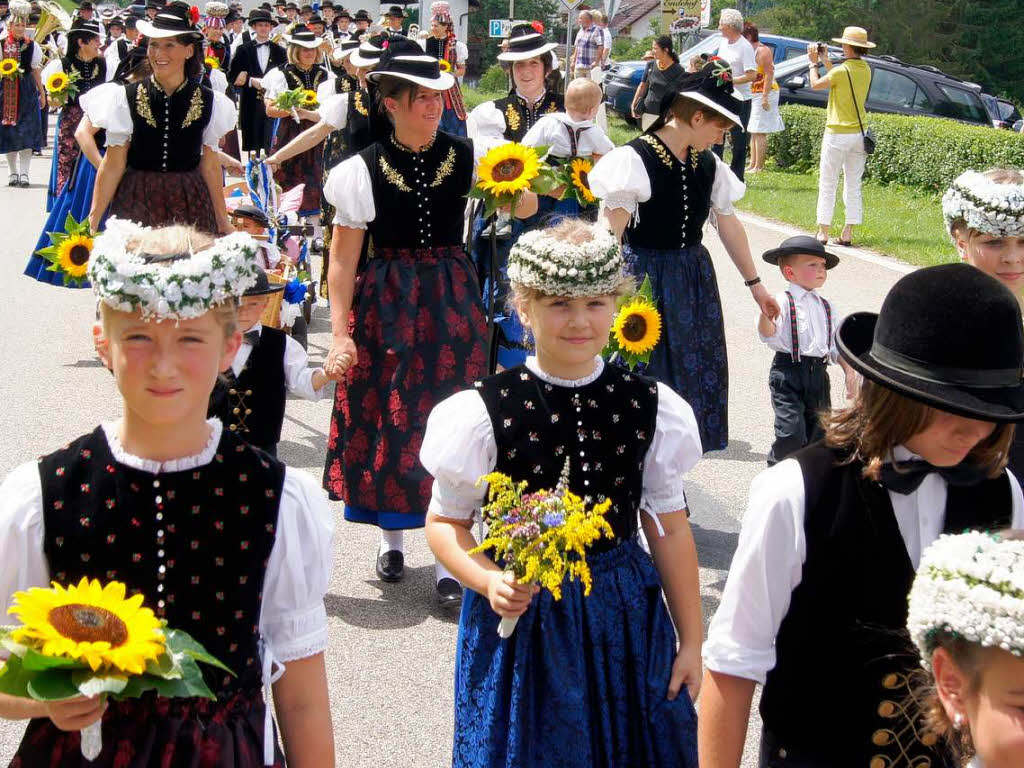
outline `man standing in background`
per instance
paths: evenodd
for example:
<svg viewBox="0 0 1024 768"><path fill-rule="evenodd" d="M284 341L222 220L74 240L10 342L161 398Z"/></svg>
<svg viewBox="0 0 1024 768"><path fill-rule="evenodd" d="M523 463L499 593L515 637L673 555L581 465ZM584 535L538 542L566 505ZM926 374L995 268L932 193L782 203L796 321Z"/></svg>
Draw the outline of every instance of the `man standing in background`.
<svg viewBox="0 0 1024 768"><path fill-rule="evenodd" d="M757 67L753 47L742 35L743 23L743 16L737 9L722 9L720 17L719 29L722 33L723 39L717 54L731 66L735 96L742 100L738 112L741 124L730 129L732 148L731 170L742 181L744 177L748 145L746 126L750 119L752 94L750 85L756 78ZM715 145L714 152L721 158L724 150L724 145Z"/></svg>
<svg viewBox="0 0 1024 768"><path fill-rule="evenodd" d="M593 17L590 11L584 10L579 15L580 28L575 39L574 47L571 64L568 68L573 78L580 77L590 77L591 70L603 59L604 43L603 32L593 24Z"/></svg>

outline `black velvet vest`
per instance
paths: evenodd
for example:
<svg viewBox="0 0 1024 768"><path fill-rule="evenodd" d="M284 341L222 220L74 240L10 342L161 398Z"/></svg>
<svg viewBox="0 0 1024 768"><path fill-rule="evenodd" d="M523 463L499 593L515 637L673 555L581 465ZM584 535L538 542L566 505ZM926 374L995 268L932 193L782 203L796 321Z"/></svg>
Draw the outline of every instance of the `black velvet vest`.
<svg viewBox="0 0 1024 768"><path fill-rule="evenodd" d="M172 627L189 633L238 676L200 664L209 687L222 699L238 690L254 690L261 686L258 628L265 571L275 539L279 503L285 472L284 465L245 444L225 429L213 461L193 470L152 474L114 461L102 428L98 429L39 461L45 530L44 549L52 579L61 584L76 583L83 577L125 582L130 596L142 592L147 606Z"/></svg>
<svg viewBox="0 0 1024 768"><path fill-rule="evenodd" d="M356 87L350 93L347 106L347 114L345 132L347 149L349 154L355 154L370 146L373 142L372 133L369 116L369 111L371 102L368 92L364 89Z"/></svg>
<svg viewBox="0 0 1024 768"><path fill-rule="evenodd" d="M66 56L62 63L64 71L70 77L73 73L77 73L79 78L77 82L78 91L73 98L67 100L66 105L73 106L78 106L80 97L93 88L106 82L106 60L101 56L89 62L83 62L75 56Z"/></svg>
<svg viewBox="0 0 1024 768"><path fill-rule="evenodd" d="M376 248L418 249L432 247L461 245L463 241L463 199L471 187L473 168L473 149L469 140L439 132L430 148L416 154L400 146L391 138L373 144L360 152L370 173L376 218L367 225Z"/></svg>
<svg viewBox="0 0 1024 768"><path fill-rule="evenodd" d="M650 181L651 195L648 201L639 204L636 216L632 218L624 233L624 241L635 247L670 250L701 243L703 226L709 215L711 193L715 176L715 159L710 151L699 152L696 169L689 161L682 163L655 134L644 134L628 143L642 159Z"/></svg>
<svg viewBox="0 0 1024 768"><path fill-rule="evenodd" d="M286 383L283 363L287 336L280 330L262 326L259 343L251 352L242 371L234 381L227 377L221 377L211 396L209 415L219 417L227 430L235 432L248 443L265 450L273 450L280 441L286 404Z"/></svg>
<svg viewBox="0 0 1024 768"><path fill-rule="evenodd" d="M291 63L281 68L286 80L289 90L299 88L316 91L318 86L328 77L328 72L324 67L317 65L313 66L309 71L304 72Z"/></svg>
<svg viewBox="0 0 1024 768"><path fill-rule="evenodd" d="M130 168L148 171L181 172L194 170L200 165L203 133L211 118L214 98L213 91L187 79L173 94L166 94L151 77L126 86L126 95L133 124L133 131L126 162Z"/></svg>
<svg viewBox="0 0 1024 768"><path fill-rule="evenodd" d="M636 535L638 511L641 499L644 460L654 437L659 395L655 381L609 365L593 383L576 388L551 385L521 366L487 378L475 384L488 410L497 447L496 469L517 481L528 481L530 490L554 489L568 458L570 462L569 489L580 496L590 496L597 502L610 498L614 502L606 517L614 530L615 540L600 539L592 548L595 552L607 550Z"/></svg>
<svg viewBox="0 0 1024 768"><path fill-rule="evenodd" d="M936 768L947 765L945 756L920 740L919 705L912 697L921 672L917 652L906 631L907 599L915 573L896 520L888 493L881 484L861 477L862 462L837 466L840 454L818 442L794 454L804 477L806 508L804 524L807 556L800 581L776 638L777 664L768 674L760 705L764 726L780 744L813 756L823 766L858 766L885 765ZM948 486L944 531L953 534L968 529L994 529L1008 526L1013 511L1010 484L1006 473L971 487Z"/></svg>
<svg viewBox="0 0 1024 768"><path fill-rule="evenodd" d="M505 117L506 127L504 138L508 141L520 142L531 127L545 114L560 112L564 111L564 100L562 95L546 92L536 106L531 106L513 90L506 97L494 100L493 105Z"/></svg>

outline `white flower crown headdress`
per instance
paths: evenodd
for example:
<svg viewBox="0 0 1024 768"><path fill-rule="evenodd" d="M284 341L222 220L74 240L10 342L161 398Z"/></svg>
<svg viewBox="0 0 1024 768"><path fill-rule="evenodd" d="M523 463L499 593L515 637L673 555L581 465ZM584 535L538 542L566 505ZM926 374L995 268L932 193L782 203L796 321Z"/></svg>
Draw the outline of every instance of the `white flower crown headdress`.
<svg viewBox="0 0 1024 768"><path fill-rule="evenodd" d="M929 662L941 636L952 635L986 647L1001 648L1019 657L1024 655L1024 540L1001 539L996 533L968 532L957 535L943 535L924 552L909 598L908 629L925 662Z"/></svg>
<svg viewBox="0 0 1024 768"><path fill-rule="evenodd" d="M573 297L597 296L615 292L622 284L624 263L616 237L604 229L595 226L592 240L581 243L573 243L553 237L545 230L533 230L522 235L511 249L508 262L508 278L511 283L538 290L547 295Z"/></svg>
<svg viewBox="0 0 1024 768"><path fill-rule="evenodd" d="M208 248L171 257L155 257L128 248L128 243L149 229L129 221L114 218L108 220L105 231L96 238L89 266L89 279L98 298L113 309L126 312L141 310L144 318L183 320L201 316L214 306L230 299L238 299L256 282L258 269L254 256L258 246L251 236L239 231L218 239Z"/></svg>
<svg viewBox="0 0 1024 768"><path fill-rule="evenodd" d="M974 170L968 170L957 177L942 198L943 214L948 231L956 221L963 221L968 228L998 236L1024 236L1024 184L999 183Z"/></svg>

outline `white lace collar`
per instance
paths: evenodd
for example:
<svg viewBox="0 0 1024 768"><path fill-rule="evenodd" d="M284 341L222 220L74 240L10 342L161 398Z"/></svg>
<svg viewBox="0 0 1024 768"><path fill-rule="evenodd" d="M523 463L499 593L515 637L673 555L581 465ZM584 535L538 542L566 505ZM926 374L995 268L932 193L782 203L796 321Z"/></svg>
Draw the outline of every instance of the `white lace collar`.
<svg viewBox="0 0 1024 768"><path fill-rule="evenodd" d="M572 380L559 378L551 375L542 370L537 360L536 356L532 355L527 357L525 364L528 369L535 375L542 380L553 385L570 388L577 388L585 386L597 380L603 372L605 365L604 360L599 356L595 356L595 370L590 374L584 378Z"/></svg>
<svg viewBox="0 0 1024 768"><path fill-rule="evenodd" d="M219 419L210 417L206 423L211 427L211 434L203 450L199 454L161 462L132 455L126 451L118 436L118 422L108 422L101 425L113 458L118 462L132 468L154 474L166 473L190 470L209 464L213 459L220 441L223 427Z"/></svg>

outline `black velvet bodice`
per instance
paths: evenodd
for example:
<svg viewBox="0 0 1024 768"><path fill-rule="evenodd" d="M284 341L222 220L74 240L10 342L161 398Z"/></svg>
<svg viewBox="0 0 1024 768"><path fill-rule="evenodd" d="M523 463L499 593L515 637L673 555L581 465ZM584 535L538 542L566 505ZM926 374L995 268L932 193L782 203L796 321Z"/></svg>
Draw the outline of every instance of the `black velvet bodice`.
<svg viewBox="0 0 1024 768"><path fill-rule="evenodd" d="M531 106L513 90L505 98L493 100L494 107L505 117L506 129L503 137L508 141L521 142L530 128L545 114L555 113L564 111L564 100L562 95L547 91L539 102L535 105Z"/></svg>
<svg viewBox="0 0 1024 768"><path fill-rule="evenodd" d="M64 71L69 77L76 72L78 76L77 86L78 91L73 98L69 98L66 103L67 106L78 106L80 96L97 86L106 82L106 60L102 57L98 57L89 62L83 62L75 56L69 56L62 62Z"/></svg>
<svg viewBox="0 0 1024 768"><path fill-rule="evenodd" d="M569 490L581 496L590 496L596 503L610 497L613 505L606 516L615 534L615 540L600 539L591 549L604 551L635 535L642 490L644 460L655 433L658 403L657 384L652 380L609 365L594 382L575 388L549 384L522 365L475 383L487 409L497 447L496 471L510 476L514 481L528 481L530 490L554 489L568 459L570 463Z"/></svg>
<svg viewBox="0 0 1024 768"><path fill-rule="evenodd" d="M710 151L699 152L695 166L691 161L681 162L654 133L646 133L627 143L642 159L650 181L651 195L647 201L639 203L637 213L624 232L623 241L634 247L670 250L701 243L704 225L710 212L710 203L716 168L715 158Z"/></svg>
<svg viewBox="0 0 1024 768"><path fill-rule="evenodd" d="M308 71L304 71L289 63L288 65L281 67L289 89L292 90L299 88L306 90L316 91L318 86L328 78L328 71L323 67L318 65L311 67Z"/></svg>
<svg viewBox="0 0 1024 768"><path fill-rule="evenodd" d="M373 141L369 115L370 99L368 92L364 89L356 87L350 93L348 101L345 133L347 150L353 154L367 148Z"/></svg>
<svg viewBox="0 0 1024 768"><path fill-rule="evenodd" d="M126 95L133 124L133 131L127 159L128 166L136 170L174 172L192 171L199 166L202 154L203 134L212 116L214 92L187 78L173 93L168 94L151 77L126 86Z"/></svg>
<svg viewBox="0 0 1024 768"><path fill-rule="evenodd" d="M471 186L474 160L472 145L469 140L439 132L430 148L419 152L413 152L401 146L393 137L373 144L360 152L370 173L376 217L367 225L376 248L417 249L444 246L457 246L463 242L464 198Z"/></svg>
<svg viewBox="0 0 1024 768"><path fill-rule="evenodd" d="M173 628L188 632L235 673L236 678L206 665L201 665L207 684L222 699L237 690L251 690L260 688L259 624L265 571L274 544L285 467L225 429L212 462L194 469L155 474L115 462L102 428L98 429L39 461L45 533L44 549L52 579L65 586L86 577L125 583L129 595L144 593L146 605Z"/></svg>

